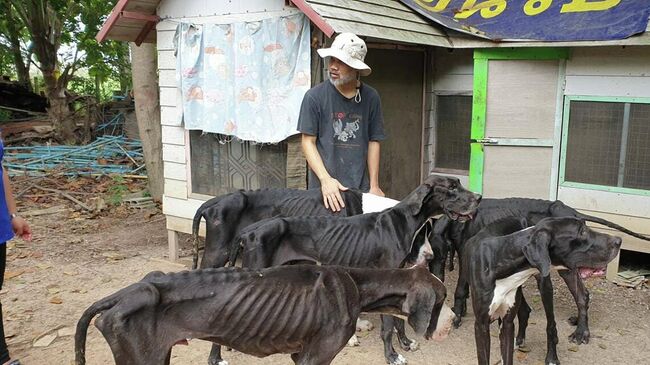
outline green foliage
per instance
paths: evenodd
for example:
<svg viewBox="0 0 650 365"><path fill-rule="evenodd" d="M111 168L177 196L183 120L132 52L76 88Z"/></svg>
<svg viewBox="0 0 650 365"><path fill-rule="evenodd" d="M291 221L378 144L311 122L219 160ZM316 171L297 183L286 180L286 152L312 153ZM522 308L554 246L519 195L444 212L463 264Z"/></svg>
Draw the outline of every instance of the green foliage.
<svg viewBox="0 0 650 365"><path fill-rule="evenodd" d="M128 186L126 185L125 180L122 176L118 175L113 175L111 185L108 187L107 192L108 196L107 198L107 202L112 205L118 205L122 203L124 195L129 192Z"/></svg>
<svg viewBox="0 0 650 365"><path fill-rule="evenodd" d="M101 101L109 100L114 89L125 91L131 87L129 51L127 42L105 41L100 44L94 39L117 0L87 0L83 1L67 0L0 0L0 73L16 77L15 56L11 52L7 26L8 22L17 23L20 38L23 62L29 65L30 49L37 55L52 55L52 50L42 51L42 43L45 38L45 45L53 46L57 54L55 68L62 75L65 69L70 68L69 73L62 86L77 94L94 95ZM34 57L41 70L47 60ZM34 29L47 29L48 34L33 34ZM45 27L37 27L45 20ZM46 14L44 19L38 14Z"/></svg>

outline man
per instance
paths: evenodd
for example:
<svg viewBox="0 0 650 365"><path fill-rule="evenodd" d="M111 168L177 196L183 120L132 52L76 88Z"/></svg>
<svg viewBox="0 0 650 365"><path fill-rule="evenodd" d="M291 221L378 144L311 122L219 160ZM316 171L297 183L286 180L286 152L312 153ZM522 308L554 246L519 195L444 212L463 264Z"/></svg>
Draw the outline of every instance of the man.
<svg viewBox="0 0 650 365"><path fill-rule="evenodd" d="M364 41L352 33L342 33L335 38L330 48L318 49L319 56L327 60L329 80L314 87L305 94L302 104L297 128L302 134L302 148L310 168L308 184L310 188L321 187L325 207L334 211L340 211L344 204L340 191L354 188L380 196L385 196L379 185L380 140L385 139L380 99L376 90L366 84L360 82L360 76L368 76L371 72L371 68L363 62L368 49Z"/></svg>

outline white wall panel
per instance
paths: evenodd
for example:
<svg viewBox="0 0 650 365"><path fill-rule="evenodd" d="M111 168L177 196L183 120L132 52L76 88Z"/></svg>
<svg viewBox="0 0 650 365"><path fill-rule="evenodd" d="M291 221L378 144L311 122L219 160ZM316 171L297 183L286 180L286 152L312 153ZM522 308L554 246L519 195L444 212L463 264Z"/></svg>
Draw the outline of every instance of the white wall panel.
<svg viewBox="0 0 650 365"><path fill-rule="evenodd" d="M180 112L178 108L174 107L165 106L161 106L161 124L168 126L181 126L181 119L178 113Z"/></svg>
<svg viewBox="0 0 650 365"><path fill-rule="evenodd" d="M186 172L187 165L178 163L168 162L163 161L164 175L163 173L164 178L185 181L187 181L187 170Z"/></svg>
<svg viewBox="0 0 650 365"><path fill-rule="evenodd" d="M185 146L179 145L175 145L165 144L163 148L163 161L166 161L180 163L187 163L186 158L186 151Z"/></svg>
<svg viewBox="0 0 650 365"><path fill-rule="evenodd" d="M648 77L636 77L614 76L601 77L599 76L566 76L566 84L565 95L605 96L612 97L650 97L650 73Z"/></svg>
<svg viewBox="0 0 650 365"><path fill-rule="evenodd" d="M167 196L176 198L181 199L187 199L188 195L187 182L185 181L170 179L164 179L164 195Z"/></svg>
<svg viewBox="0 0 650 365"><path fill-rule="evenodd" d="M160 87L160 105L162 106L166 106L173 107L177 106L177 99L178 97L177 92L177 88L175 87Z"/></svg>
<svg viewBox="0 0 650 365"><path fill-rule="evenodd" d="M181 127L170 126L162 125L162 140L163 144L185 145L185 130Z"/></svg>

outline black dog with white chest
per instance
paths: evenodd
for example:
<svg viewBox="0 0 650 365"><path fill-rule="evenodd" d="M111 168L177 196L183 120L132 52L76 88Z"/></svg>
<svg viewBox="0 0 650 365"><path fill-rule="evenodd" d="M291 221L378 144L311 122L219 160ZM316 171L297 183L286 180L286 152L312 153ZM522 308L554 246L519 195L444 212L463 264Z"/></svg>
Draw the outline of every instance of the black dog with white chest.
<svg viewBox="0 0 650 365"><path fill-rule="evenodd" d="M621 245L621 238L593 231L586 225L584 220L575 218L545 218L535 225L509 235L498 237L478 237L467 242L463 255L465 265L461 269L470 284L471 296L475 318L475 337L479 365L490 365L490 337L489 328L490 322L499 319L503 320L500 335L502 363L508 365L513 364L514 336L514 321L522 296L521 286L529 277L538 273L550 285L550 271L553 266L574 270L603 268L616 257ZM554 318L548 318L547 334L553 339L547 345L556 347L557 339ZM559 360L546 358L546 364L559 364ZM552 289L550 290L551 298L542 298L552 306ZM542 296L547 296L549 292L543 290Z"/></svg>

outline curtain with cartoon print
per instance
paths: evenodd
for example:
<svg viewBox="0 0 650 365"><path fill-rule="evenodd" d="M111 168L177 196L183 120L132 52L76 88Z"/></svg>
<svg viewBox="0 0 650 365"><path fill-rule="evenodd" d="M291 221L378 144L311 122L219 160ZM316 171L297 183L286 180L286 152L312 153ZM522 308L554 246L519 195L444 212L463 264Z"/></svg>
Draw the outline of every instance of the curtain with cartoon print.
<svg viewBox="0 0 650 365"><path fill-rule="evenodd" d="M181 113L185 128L234 136L240 139L264 143L276 143L296 133L297 120L303 95L310 88L310 47L309 20L301 13L293 15L256 21L227 24L179 24L175 34L178 85Z"/></svg>

